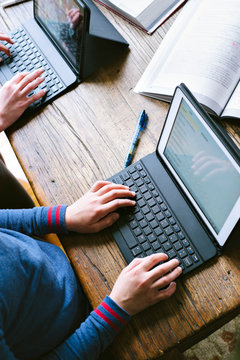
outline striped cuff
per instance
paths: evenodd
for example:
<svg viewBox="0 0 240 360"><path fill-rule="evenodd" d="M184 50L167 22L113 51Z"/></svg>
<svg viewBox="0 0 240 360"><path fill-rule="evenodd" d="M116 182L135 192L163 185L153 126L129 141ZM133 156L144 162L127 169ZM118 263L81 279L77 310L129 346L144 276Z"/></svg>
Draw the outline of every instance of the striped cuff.
<svg viewBox="0 0 240 360"><path fill-rule="evenodd" d="M103 301L94 311L94 312L100 319L111 327L115 332L119 333L123 327L127 324L130 319L130 315L124 310L120 307L108 296L106 296L106 297Z"/></svg>
<svg viewBox="0 0 240 360"><path fill-rule="evenodd" d="M47 215L47 223L48 229L50 233L58 233L62 232L67 233L67 231L65 223L65 213L67 205L56 205L58 206L53 206L48 208Z"/></svg>

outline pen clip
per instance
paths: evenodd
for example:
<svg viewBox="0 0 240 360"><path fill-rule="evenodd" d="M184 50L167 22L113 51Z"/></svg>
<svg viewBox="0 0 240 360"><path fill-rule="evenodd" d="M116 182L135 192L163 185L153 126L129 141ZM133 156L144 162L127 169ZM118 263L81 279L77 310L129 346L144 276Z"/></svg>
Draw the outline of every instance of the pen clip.
<svg viewBox="0 0 240 360"><path fill-rule="evenodd" d="M146 114L145 110L143 110L140 117L139 125L138 129L141 133L143 131L146 126L146 125L148 118L147 114Z"/></svg>

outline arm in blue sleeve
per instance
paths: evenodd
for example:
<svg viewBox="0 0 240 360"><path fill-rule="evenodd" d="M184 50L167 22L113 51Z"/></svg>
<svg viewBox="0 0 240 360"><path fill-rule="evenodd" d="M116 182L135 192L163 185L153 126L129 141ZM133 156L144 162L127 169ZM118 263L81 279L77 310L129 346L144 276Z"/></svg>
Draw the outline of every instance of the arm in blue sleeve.
<svg viewBox="0 0 240 360"><path fill-rule="evenodd" d="M106 296L104 300L89 316L73 334L63 343L46 356L42 357L42 360L97 360L102 352L110 345L115 337L128 322L130 319L130 315L117 305L110 297Z"/></svg>
<svg viewBox="0 0 240 360"><path fill-rule="evenodd" d="M63 232L67 233L65 222L65 213L67 205L57 205L59 206L47 207L36 207L31 209L11 210L0 210L0 227L13 230L27 234L32 235L41 235L49 233L56 233Z"/></svg>

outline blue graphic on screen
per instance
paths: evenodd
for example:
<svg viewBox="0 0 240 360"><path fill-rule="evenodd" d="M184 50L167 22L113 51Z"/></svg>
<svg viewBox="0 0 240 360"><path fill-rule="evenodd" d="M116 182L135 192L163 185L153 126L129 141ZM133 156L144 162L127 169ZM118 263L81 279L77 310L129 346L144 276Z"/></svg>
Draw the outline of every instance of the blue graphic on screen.
<svg viewBox="0 0 240 360"><path fill-rule="evenodd" d="M179 177L206 217L216 233L219 233L231 211L240 196L240 174L215 140L188 105L183 98L165 149L164 154Z"/></svg>
<svg viewBox="0 0 240 360"><path fill-rule="evenodd" d="M58 43L66 55L68 56L75 66L78 66L79 64L81 45L84 17L84 12L82 8L73 0L54 0L50 1L46 0L37 0L36 5L36 14L47 31Z"/></svg>

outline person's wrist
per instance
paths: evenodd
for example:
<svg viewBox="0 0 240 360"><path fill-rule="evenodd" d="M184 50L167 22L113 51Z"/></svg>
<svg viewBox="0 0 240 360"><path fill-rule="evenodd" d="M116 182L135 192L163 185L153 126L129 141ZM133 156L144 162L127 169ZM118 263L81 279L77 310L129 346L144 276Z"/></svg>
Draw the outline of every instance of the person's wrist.
<svg viewBox="0 0 240 360"><path fill-rule="evenodd" d="M71 231L73 230L71 220L71 210L70 206L68 206L66 207L65 216L65 226L67 231Z"/></svg>
<svg viewBox="0 0 240 360"><path fill-rule="evenodd" d="M117 305L131 316L135 315L136 313L136 311L135 310L131 308L131 306L119 298L114 294L111 293L109 296Z"/></svg>

